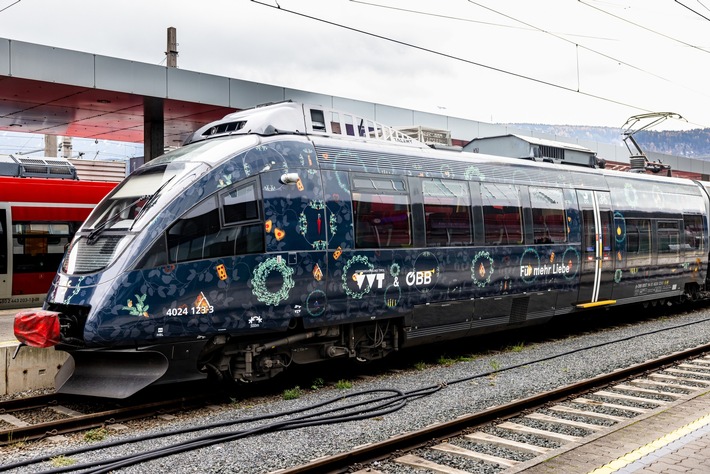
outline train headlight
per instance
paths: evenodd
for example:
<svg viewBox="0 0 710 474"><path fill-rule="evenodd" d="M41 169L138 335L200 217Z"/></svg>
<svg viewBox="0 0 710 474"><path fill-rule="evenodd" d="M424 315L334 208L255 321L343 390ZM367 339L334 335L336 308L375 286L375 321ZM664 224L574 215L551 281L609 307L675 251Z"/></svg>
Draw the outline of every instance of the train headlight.
<svg viewBox="0 0 710 474"><path fill-rule="evenodd" d="M300 181L300 177L299 177L298 173L285 173L281 175L280 180L283 184L294 184Z"/></svg>

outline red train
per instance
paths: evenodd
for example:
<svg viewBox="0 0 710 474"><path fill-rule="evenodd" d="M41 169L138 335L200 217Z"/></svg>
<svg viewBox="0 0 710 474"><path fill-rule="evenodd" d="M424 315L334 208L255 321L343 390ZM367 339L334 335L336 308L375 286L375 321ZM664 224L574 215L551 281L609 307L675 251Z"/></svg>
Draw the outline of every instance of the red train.
<svg viewBox="0 0 710 474"><path fill-rule="evenodd" d="M13 166L17 160L5 155L0 161L0 309L36 306L41 305L58 268L66 247L79 227L94 207L117 183L74 180L75 172L66 174L70 179L43 178L38 176L58 176L48 166L45 174L36 169L34 174L21 165ZM24 175L33 177L17 177Z"/></svg>

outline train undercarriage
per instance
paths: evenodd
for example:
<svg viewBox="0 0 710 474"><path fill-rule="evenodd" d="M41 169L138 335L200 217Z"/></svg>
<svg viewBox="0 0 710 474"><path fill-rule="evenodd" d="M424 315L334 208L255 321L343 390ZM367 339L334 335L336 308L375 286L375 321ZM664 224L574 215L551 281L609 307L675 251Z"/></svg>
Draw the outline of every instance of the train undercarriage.
<svg viewBox="0 0 710 474"><path fill-rule="evenodd" d="M277 337L231 337L225 334L215 336L208 340L169 343L138 348L73 350L55 379L58 392L111 398L126 398L151 385L192 381L210 378L218 381L247 383L272 379L292 364L307 364L337 358L349 358L364 362L382 358L399 348L398 325L392 320L359 325L352 324L304 330L299 324Z"/></svg>
<svg viewBox="0 0 710 474"><path fill-rule="evenodd" d="M399 348L398 326L393 320L359 325L352 324L313 329L304 329L299 325L280 338L255 341L252 337L247 341L242 338L230 338L226 335L219 335L211 339L205 346L200 356L198 364L201 370L220 380L232 380L240 382L250 382L270 379L282 372L292 364L307 364L337 358L350 358L360 361L368 361L380 359Z"/></svg>
<svg viewBox="0 0 710 474"><path fill-rule="evenodd" d="M149 346L115 349L82 349L57 347L70 352L70 358L57 375L56 382L58 392L114 398L125 398L151 385L197 380L212 379L222 382L248 383L267 380L277 376L293 364L302 365L334 359L348 359L364 362L380 359L402 347L473 335L473 332L455 332L452 327L441 327L438 331L420 339L410 337L411 321L402 317L396 318L315 328L304 328L300 319L294 319L291 327L284 333L243 336L220 334L207 339L159 344ZM707 299L710 295L706 288L691 282L685 286L683 293L674 297L649 299L639 302L642 307L646 308ZM78 323L74 324L63 324L62 336L65 341L76 341ZM511 327L507 325L479 329L475 332L480 334ZM545 321L520 321L514 326L538 324Z"/></svg>

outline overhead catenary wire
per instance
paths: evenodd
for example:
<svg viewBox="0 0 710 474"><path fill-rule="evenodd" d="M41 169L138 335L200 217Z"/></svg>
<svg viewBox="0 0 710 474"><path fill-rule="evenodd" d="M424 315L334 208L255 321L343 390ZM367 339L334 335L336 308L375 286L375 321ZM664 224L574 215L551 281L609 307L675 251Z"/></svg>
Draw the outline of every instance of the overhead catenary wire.
<svg viewBox="0 0 710 474"><path fill-rule="evenodd" d="M644 30L667 39L698 50L702 52L710 54L710 50L705 49L701 47L681 40L672 36L663 33L630 20L593 5L583 0L578 0L579 3L597 11Z"/></svg>
<svg viewBox="0 0 710 474"><path fill-rule="evenodd" d="M542 79L475 61L462 58L457 56L392 38L382 35L317 17L279 6L272 5L258 0L251 0L253 3L279 11L309 19L326 24L376 38L435 55L467 64L472 65L496 72L542 85L577 94L590 98L638 110L646 112L654 112L644 107L632 104L622 101L584 91Z"/></svg>
<svg viewBox="0 0 710 474"><path fill-rule="evenodd" d="M579 69L579 57L578 50L579 48L592 53L609 60L616 64L620 64L637 71L654 77L669 83L676 83L672 80L624 60L567 38L567 36L577 36L577 35L557 33L545 29L520 19L516 17L473 0L466 0L471 4L520 24L526 28L476 20L432 13L398 7L394 7L360 0L350 0L351 2L378 8L391 9L408 13L456 21L471 22L502 28L516 28L523 29L527 31L536 31L553 37L559 40L574 46L576 51L577 69L577 91L579 91L579 80L580 76ZM679 85L695 93L708 96L704 92L689 88Z"/></svg>
<svg viewBox="0 0 710 474"><path fill-rule="evenodd" d="M668 83L673 84L699 95L709 97L704 91L694 89L631 63L598 50L568 39L567 36L580 36L578 35L557 33L544 29L513 16L472 0L466 0L471 4L518 23L522 24L524 28L498 23L488 22L439 14L363 1L364 0L350 0L350 2L378 8L389 9L414 14L455 21L469 22L503 28L515 28L530 31L536 31L548 35L575 46L577 87L575 92L581 92L581 79L579 53L580 48L609 60L616 64L622 65L641 73L646 74ZM702 127L702 124L694 124ZM599 37L592 37L599 40Z"/></svg>
<svg viewBox="0 0 710 474"><path fill-rule="evenodd" d="M710 21L710 18L702 14L688 6L684 4L678 0L675 0L675 4L676 3L687 9L703 19ZM708 8L701 4L703 6L707 9Z"/></svg>
<svg viewBox="0 0 710 474"><path fill-rule="evenodd" d="M13 6L19 3L20 3L21 0L16 0L15 2L1 9L0 8L0 13L1 13L7 10Z"/></svg>
<svg viewBox="0 0 710 474"><path fill-rule="evenodd" d="M593 99L649 113L657 111L646 107L582 90L577 83L577 88L568 86L506 69L489 65L479 62L462 58L457 56L386 36L321 18L277 5L272 5L259 0L250 0L254 3L286 13L298 16L386 41L449 59L483 68L489 70L542 85L573 93ZM705 128L705 125L688 120L689 124L696 125L701 128ZM688 43L682 43L705 52L710 52L699 47ZM655 75L650 72L628 65L651 75ZM679 86L697 93L699 92L682 85ZM670 81L660 76L655 76L659 79ZM645 27L629 22L644 29ZM577 0L586 5L582 0ZM609 56L610 59L618 60ZM649 29L655 33L659 33Z"/></svg>
<svg viewBox="0 0 710 474"><path fill-rule="evenodd" d="M709 11L710 11L710 7L709 9L704 3L699 0L696 0L698 4L699 4L704 8Z"/></svg>
<svg viewBox="0 0 710 474"><path fill-rule="evenodd" d="M516 26L507 24L490 22L468 18L464 18L448 15L439 14L430 12L426 12L400 7L369 2L361 0L349 0L351 3L391 10L428 16L429 17L462 22L471 23L500 28L504 28L527 31L532 31L534 28ZM585 35L577 35L569 33L570 36L590 37ZM596 35L594 38L599 39Z"/></svg>
<svg viewBox="0 0 710 474"><path fill-rule="evenodd" d="M577 48L581 48L587 51L598 55L606 59L625 66L645 74L649 75L666 82L678 85L697 94L709 97L704 92L689 88L665 77L652 72L647 69L636 66L626 61L568 39L561 35L544 29L505 13L480 3L473 0L467 0L468 2L481 8L494 13L500 15L513 21L518 22L535 30L554 37L562 41L573 45ZM579 62L577 66L578 85L579 83Z"/></svg>

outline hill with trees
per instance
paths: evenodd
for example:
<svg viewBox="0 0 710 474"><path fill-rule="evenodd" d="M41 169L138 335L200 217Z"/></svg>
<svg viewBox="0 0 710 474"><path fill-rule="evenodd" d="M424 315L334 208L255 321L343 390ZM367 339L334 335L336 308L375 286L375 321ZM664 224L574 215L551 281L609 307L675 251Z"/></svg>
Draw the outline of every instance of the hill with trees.
<svg viewBox="0 0 710 474"><path fill-rule="evenodd" d="M710 160L710 128L683 131L661 131L647 130L636 133L634 137L644 152L656 152L699 159ZM533 124L507 124L517 128L533 130L537 132L556 136L561 139L574 139L589 140L623 146L623 132L620 128L608 127L557 125Z"/></svg>

